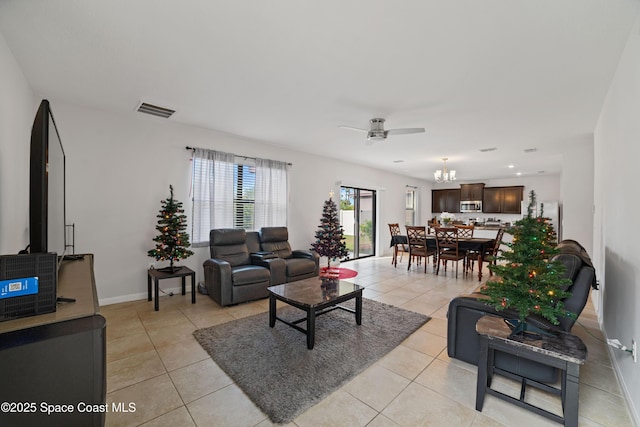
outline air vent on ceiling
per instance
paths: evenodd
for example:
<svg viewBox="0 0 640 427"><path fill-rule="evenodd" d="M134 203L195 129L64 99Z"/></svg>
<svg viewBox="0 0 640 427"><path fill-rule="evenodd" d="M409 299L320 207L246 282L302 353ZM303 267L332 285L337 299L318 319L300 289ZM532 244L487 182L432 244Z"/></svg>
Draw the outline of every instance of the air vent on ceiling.
<svg viewBox="0 0 640 427"><path fill-rule="evenodd" d="M175 110L150 104L145 102L141 102L137 109L138 112L140 112L164 118L168 118L174 114Z"/></svg>
<svg viewBox="0 0 640 427"><path fill-rule="evenodd" d="M497 150L497 148L495 147L490 147L492 148L487 148L479 149L479 151L484 152L489 152Z"/></svg>
<svg viewBox="0 0 640 427"><path fill-rule="evenodd" d="M524 149L525 154L526 153L530 153L538 151L537 150L537 148L527 148L529 149Z"/></svg>

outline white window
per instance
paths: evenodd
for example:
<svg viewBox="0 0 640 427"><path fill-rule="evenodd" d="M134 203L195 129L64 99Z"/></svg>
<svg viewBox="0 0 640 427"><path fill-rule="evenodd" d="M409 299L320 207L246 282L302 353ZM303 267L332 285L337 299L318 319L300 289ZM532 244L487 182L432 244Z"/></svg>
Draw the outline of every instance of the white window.
<svg viewBox="0 0 640 427"><path fill-rule="evenodd" d="M286 226L288 193L288 164L271 160L242 158L231 154L202 149L194 149L192 161L192 178L193 196L192 243L196 248L209 245L209 233L211 229L222 228L242 228L248 230L256 230L268 226Z"/></svg>
<svg viewBox="0 0 640 427"><path fill-rule="evenodd" d="M410 186L406 186L406 192L405 215L405 225L412 226L416 225L417 213L417 188Z"/></svg>

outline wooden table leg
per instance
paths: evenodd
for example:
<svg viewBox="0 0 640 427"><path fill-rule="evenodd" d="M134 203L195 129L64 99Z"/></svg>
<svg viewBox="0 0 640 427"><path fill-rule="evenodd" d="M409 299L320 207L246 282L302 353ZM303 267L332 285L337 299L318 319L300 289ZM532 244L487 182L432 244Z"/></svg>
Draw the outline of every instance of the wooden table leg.
<svg viewBox="0 0 640 427"><path fill-rule="evenodd" d="M481 281L482 279L482 272L483 256L482 252L479 252L478 255L478 280Z"/></svg>
<svg viewBox="0 0 640 427"><path fill-rule="evenodd" d="M355 311L356 321L357 325L361 325L362 321L362 294L356 296Z"/></svg>
<svg viewBox="0 0 640 427"><path fill-rule="evenodd" d="M185 289L186 276L182 276L181 279L182 291L182 295L184 295L186 294Z"/></svg>
<svg viewBox="0 0 640 427"><path fill-rule="evenodd" d="M148 274L148 301L152 301L152 279L150 274Z"/></svg>

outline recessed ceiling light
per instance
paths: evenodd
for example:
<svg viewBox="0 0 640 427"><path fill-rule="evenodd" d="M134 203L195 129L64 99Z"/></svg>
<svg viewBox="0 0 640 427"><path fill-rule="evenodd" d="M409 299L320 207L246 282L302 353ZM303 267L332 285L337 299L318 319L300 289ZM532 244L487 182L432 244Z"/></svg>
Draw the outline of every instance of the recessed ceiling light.
<svg viewBox="0 0 640 427"><path fill-rule="evenodd" d="M509 163L508 168L513 168L516 166L512 164L510 164Z"/></svg>
<svg viewBox="0 0 640 427"><path fill-rule="evenodd" d="M489 152L497 150L497 147L492 147L488 148L484 148L479 150L479 151L484 152Z"/></svg>
<svg viewBox="0 0 640 427"><path fill-rule="evenodd" d="M517 172L516 174L517 176L521 176L523 174L521 172Z"/></svg>

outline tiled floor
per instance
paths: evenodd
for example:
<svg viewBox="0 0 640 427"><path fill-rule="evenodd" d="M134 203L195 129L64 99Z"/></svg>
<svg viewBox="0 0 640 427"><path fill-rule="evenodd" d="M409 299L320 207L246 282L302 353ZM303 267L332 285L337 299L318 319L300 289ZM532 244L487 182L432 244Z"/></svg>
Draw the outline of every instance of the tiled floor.
<svg viewBox="0 0 640 427"><path fill-rule="evenodd" d="M426 275L421 269L406 271L406 259L394 270L388 258L371 258L344 264L360 273L355 280L366 287L366 297L429 315L433 318L398 347L330 396L295 419L290 426L471 426L554 426L558 424L491 396L487 396L482 413L475 410L476 367L447 357L446 351L446 310L450 298L478 287L477 277L455 279L451 271L445 276L435 276L429 268ZM272 426L267 418L208 356L191 335L195 330L268 310L268 300L263 300L222 309L206 296L199 295L196 305L190 304L190 296L161 297L159 313L153 310L153 303L145 300L105 306L100 309L107 320L108 343L107 348L107 402L135 403L135 411L107 414L107 426ZM628 426L632 425L602 338L593 308L589 303L573 330L588 345L589 357L581 371L580 398L580 426ZM555 400L538 393L533 397L558 410L559 406ZM506 390L514 390L514 383L493 381Z"/></svg>

